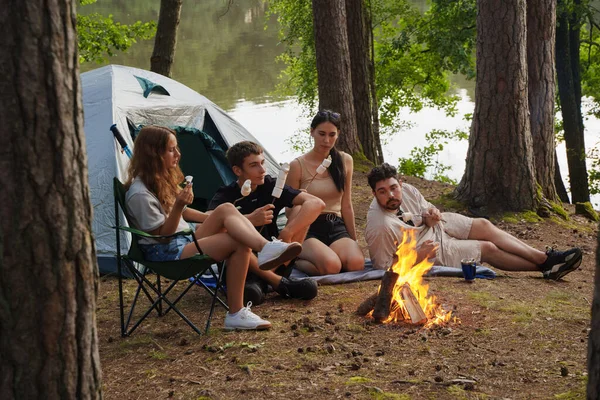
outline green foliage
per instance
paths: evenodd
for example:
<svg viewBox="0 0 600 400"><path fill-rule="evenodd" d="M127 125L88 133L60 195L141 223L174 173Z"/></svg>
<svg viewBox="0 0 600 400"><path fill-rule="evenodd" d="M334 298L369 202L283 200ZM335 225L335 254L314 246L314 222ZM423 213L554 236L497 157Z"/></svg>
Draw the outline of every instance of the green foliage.
<svg viewBox="0 0 600 400"><path fill-rule="evenodd" d="M130 25L124 25L114 21L112 15L106 17L96 13L87 15L77 14L77 25L79 56L80 62L88 62L92 61L98 63L106 61L106 56L112 56L119 51L125 51L138 40L144 40L152 38L156 32L156 21L144 22L138 21ZM79 0L79 5L88 5L96 2L96 0Z"/></svg>
<svg viewBox="0 0 600 400"><path fill-rule="evenodd" d="M463 73L469 77L474 75L473 60L475 5L474 0L452 2L434 1L430 9L423 16L409 0L371 0L368 4L373 24L377 96L380 105L382 126L393 126L396 122L400 109L406 106L415 112L426 106L434 106L442 108L451 114L455 112L457 97L448 94L449 86L448 73ZM269 16L276 16L281 28L280 35L282 43L286 45L286 50L279 60L285 62L287 66L278 89L284 93L296 95L300 104L308 110L315 110L318 91L311 2L300 0L271 0L269 4Z"/></svg>
<svg viewBox="0 0 600 400"><path fill-rule="evenodd" d="M434 130L426 134L427 145L423 147L416 147L412 149L408 158L399 157L399 165L398 170L400 174L420 177L425 178L427 173L430 173L433 180L453 184L457 183L444 174L452 167L442 164L437 157L439 154L450 141L463 140L468 139L468 134L460 130L451 131L439 130Z"/></svg>

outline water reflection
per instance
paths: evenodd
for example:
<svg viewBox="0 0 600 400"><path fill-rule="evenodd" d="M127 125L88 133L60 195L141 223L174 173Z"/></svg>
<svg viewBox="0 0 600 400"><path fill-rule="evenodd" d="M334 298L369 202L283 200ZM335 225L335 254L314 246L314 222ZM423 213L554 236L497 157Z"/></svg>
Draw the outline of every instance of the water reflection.
<svg viewBox="0 0 600 400"><path fill-rule="evenodd" d="M261 0L236 0L228 10L226 0L209 0L198 2L183 2L175 60L172 73L173 78L201 93L225 109L233 109L238 99L249 99L258 103L273 100L272 94L283 65L273 61L281 52L281 46L278 46L278 33L274 21L269 22L269 29L265 30L265 3ZM160 6L160 0L99 0L96 4L78 8L83 13L97 12L104 15L113 14L115 20L124 23L131 23L138 20L147 21L157 19ZM138 42L126 53L110 58L109 63L119 64L148 69L153 48L153 40ZM88 63L82 66L83 71L99 67L98 65Z"/></svg>
<svg viewBox="0 0 600 400"><path fill-rule="evenodd" d="M265 2L261 0L235 0L227 11L228 0L205 0L201 1L184 1L178 35L178 41L172 77L201 93L223 108L227 110L258 138L280 162L288 161L299 155L291 149L287 140L294 135L307 133L310 120L301 116L301 110L292 99L272 96L284 66L274 60L284 50L278 39L278 23L271 18L265 31ZM424 135L432 129L468 129L468 123L463 120L464 114L473 113L474 81L467 81L463 76L453 76L453 85L461 97L458 107L459 113L454 117L448 117L438 109L426 108L416 114L403 109L400 117L412 124L411 128L397 134L384 146L386 161L397 165L399 157L407 157L413 147L426 145ZM83 13L97 12L104 15L114 14L115 20L124 23L157 20L160 4L160 0L99 0L95 4L78 8ZM126 53L110 58L110 63L149 69L154 40L138 42ZM448 174L455 179L460 179L464 170L467 142L450 144L439 157L439 161L452 167ZM586 144L589 149L600 140L600 123L594 119L586 121ZM563 145L558 148L560 164L563 176L567 175L565 150ZM427 0L412 0L421 11L426 11ZM98 68L98 64L83 64L82 71Z"/></svg>

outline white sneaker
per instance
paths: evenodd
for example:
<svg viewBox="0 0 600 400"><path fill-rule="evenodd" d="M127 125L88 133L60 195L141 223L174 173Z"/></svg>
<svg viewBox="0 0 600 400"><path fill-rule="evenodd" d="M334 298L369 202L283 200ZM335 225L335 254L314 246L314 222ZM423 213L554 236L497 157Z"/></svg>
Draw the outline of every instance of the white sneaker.
<svg viewBox="0 0 600 400"><path fill-rule="evenodd" d="M271 270L276 268L280 265L298 256L302 250L302 245L296 242L287 243L273 237L271 242L268 242L258 254L258 262L260 270Z"/></svg>
<svg viewBox="0 0 600 400"><path fill-rule="evenodd" d="M246 330L265 330L271 328L271 323L268 321L261 318L252 312L251 309L252 302L248 302L246 307L241 308L237 313L233 314L227 313L225 319L224 328L227 330L233 330L237 329Z"/></svg>

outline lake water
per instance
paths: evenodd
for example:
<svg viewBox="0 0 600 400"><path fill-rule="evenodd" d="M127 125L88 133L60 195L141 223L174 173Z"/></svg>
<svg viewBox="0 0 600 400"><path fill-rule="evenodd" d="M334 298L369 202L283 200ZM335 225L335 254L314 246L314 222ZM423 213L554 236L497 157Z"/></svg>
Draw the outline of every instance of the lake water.
<svg viewBox="0 0 600 400"><path fill-rule="evenodd" d="M265 19L266 3L261 0L237 0L228 8L228 0L205 0L200 2L184 1L178 35L178 40L172 77L202 94L227 111L253 134L279 162L289 161L300 154L292 151L289 139L295 135L308 135L309 118L303 115L294 98L273 94L284 65L274 60L283 50L283 45L278 41L277 21ZM426 108L415 114L403 109L400 118L410 123L409 127L387 138L384 147L385 161L397 166L399 157L407 157L413 147L426 145L425 134L433 129L454 130L458 128L468 131L469 123L463 119L465 114L473 113L474 82L457 77L453 82L460 99L457 116L449 117L435 108ZM83 13L97 12L106 15L112 14L115 20L124 23L157 20L160 6L160 0L99 0L95 4L78 8ZM149 69L154 40L138 42L126 53L110 58L110 63ZM468 143L464 141L449 144L439 156L439 161L452 167L446 174L459 181L463 173ZM591 148L600 141L600 121L591 119L586 121L586 147ZM559 163L564 178L568 176L564 143L558 146ZM101 65L88 63L81 66L83 72ZM422 10L426 9L426 0L413 2ZM594 196L593 203L598 209L600 196Z"/></svg>

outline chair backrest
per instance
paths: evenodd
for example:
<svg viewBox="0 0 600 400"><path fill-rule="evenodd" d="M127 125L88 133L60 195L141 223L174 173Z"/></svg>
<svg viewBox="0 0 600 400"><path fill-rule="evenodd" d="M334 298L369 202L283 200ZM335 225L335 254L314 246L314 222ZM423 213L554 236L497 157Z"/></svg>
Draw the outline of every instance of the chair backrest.
<svg viewBox="0 0 600 400"><path fill-rule="evenodd" d="M121 209L126 219L129 226L132 226L130 216L128 215L125 203L126 193L127 192L123 184L115 177L113 181L114 195L115 202L119 207L115 207L115 225L117 228L117 235L120 234L118 227L120 226L120 221L118 209L119 208ZM138 239L136 235L131 235L131 245L128 252L128 257L137 262L141 262L144 260L142 252L138 244Z"/></svg>

